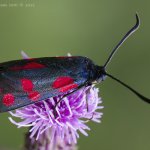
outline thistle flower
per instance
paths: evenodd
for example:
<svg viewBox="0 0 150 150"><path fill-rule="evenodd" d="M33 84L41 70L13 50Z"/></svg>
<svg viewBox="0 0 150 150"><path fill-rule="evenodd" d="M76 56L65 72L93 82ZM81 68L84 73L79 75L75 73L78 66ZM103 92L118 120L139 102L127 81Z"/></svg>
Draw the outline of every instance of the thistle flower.
<svg viewBox="0 0 150 150"><path fill-rule="evenodd" d="M98 88L91 86L87 86L89 87L84 87L62 99L62 101L58 104L56 108L55 107L57 103L64 95L49 98L47 99L33 104L9 113L14 117L19 118L24 121L17 122L10 117L9 116L9 120L19 128L22 127L30 127L29 132L27 135L26 145L32 149L35 149L31 146L37 146L36 150L70 150L75 149L75 145L79 136L78 130L79 131L86 136L89 136L85 130L91 130L85 123L89 121L99 122L102 115L102 113L96 111L104 107L98 105L102 102L98 95ZM27 59L27 55L23 52L22 53L24 59Z"/></svg>

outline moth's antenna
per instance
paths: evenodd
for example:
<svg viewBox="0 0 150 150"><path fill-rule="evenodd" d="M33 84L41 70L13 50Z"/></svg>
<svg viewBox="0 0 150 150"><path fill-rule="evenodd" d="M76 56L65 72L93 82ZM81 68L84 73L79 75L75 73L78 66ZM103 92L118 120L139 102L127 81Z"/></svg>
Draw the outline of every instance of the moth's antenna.
<svg viewBox="0 0 150 150"><path fill-rule="evenodd" d="M136 17L136 23L124 36L120 41L115 47L112 51L106 62L103 67L103 72L104 70L103 74L106 75L112 79L116 81L131 91L136 95L142 100L148 103L150 103L150 99L146 97L141 94L125 83L115 77L110 74L108 74L105 70L106 67L111 60L113 56L118 49L129 36L137 30L140 25L140 20L137 14L135 15Z"/></svg>
<svg viewBox="0 0 150 150"><path fill-rule="evenodd" d="M148 98L147 98L135 90L131 87L125 83L121 81L115 77L105 72L105 76L106 75L112 79L116 81L131 91L136 95L142 100L148 103L150 103L150 99Z"/></svg>
<svg viewBox="0 0 150 150"><path fill-rule="evenodd" d="M140 25L140 20L137 13L136 12L135 18L136 16L136 23L124 36L120 41L114 48L109 56L109 57L103 67L106 68L106 67L111 60L113 56L118 49L123 43L123 42L127 41L125 40L136 31Z"/></svg>

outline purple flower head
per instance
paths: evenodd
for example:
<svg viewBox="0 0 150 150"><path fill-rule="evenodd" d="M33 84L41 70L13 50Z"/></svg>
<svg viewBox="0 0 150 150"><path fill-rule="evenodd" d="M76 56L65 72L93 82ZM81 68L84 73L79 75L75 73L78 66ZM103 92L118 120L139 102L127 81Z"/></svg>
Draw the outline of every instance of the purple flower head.
<svg viewBox="0 0 150 150"><path fill-rule="evenodd" d="M97 88L93 86L87 86L89 87L84 87L62 99L62 101L58 104L56 108L55 107L57 103L63 96L63 95L50 98L19 109L15 110L15 112L10 112L10 114L14 117L20 118L20 119L24 121L18 122L14 121L10 116L9 120L19 128L22 127L30 127L30 139L31 137L33 144L36 140L38 141L42 141L45 136L50 142L48 150L49 149L58 149L58 145L62 147L65 145L65 147L76 144L77 142L77 138L79 138L79 134L78 131L79 131L86 136L88 135L86 131L91 129L85 124L89 121L100 122L100 119L102 115L102 113L96 111L103 108L104 107L100 105L102 101L98 96L98 88ZM27 56L26 54L22 52L23 57L27 60ZM69 147L68 150L70 150Z"/></svg>

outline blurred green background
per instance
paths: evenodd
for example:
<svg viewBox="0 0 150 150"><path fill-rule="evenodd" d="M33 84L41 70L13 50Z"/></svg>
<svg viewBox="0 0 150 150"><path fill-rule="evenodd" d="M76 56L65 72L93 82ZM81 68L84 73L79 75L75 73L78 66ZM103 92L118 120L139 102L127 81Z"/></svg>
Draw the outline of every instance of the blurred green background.
<svg viewBox="0 0 150 150"><path fill-rule="evenodd" d="M141 27L136 33L125 42L113 59L107 70L111 73L124 81L145 95L150 97L150 68L149 70L150 62L150 6L150 1L142 0L90 0L0 0L0 62L21 58L20 54L20 50L24 50L30 57L35 57L65 55L69 52L73 55L80 55L87 56L100 65L103 65L111 50L128 30L134 25L135 21L134 15L137 10L141 19ZM107 80L99 85L100 91L100 96L102 97L104 106L103 113L104 113L101 124L89 123L91 130L88 137L81 135L78 146L80 150L142 150L150 150L150 105L143 102L129 91L107 77ZM11 150L20 150L23 143L24 137L25 129L18 129L8 121L9 113L0 114L0 150L10 149Z"/></svg>

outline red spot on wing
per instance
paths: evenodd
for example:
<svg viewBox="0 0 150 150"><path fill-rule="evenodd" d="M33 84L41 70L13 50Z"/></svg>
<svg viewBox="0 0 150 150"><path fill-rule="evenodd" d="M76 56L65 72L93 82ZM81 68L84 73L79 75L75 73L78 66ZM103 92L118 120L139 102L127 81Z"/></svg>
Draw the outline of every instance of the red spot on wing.
<svg viewBox="0 0 150 150"><path fill-rule="evenodd" d="M36 91L33 91L29 93L28 98L32 100L33 101L37 101L40 97L40 93Z"/></svg>
<svg viewBox="0 0 150 150"><path fill-rule="evenodd" d="M78 87L78 85L74 83L74 79L68 76L61 76L63 77L59 77L53 82L52 86L53 88L58 89L59 87L59 91L62 92L67 92L67 91L72 89Z"/></svg>
<svg viewBox="0 0 150 150"><path fill-rule="evenodd" d="M28 79L24 78L25 79L21 79L22 87L25 92L28 92L28 98L33 101L37 101L40 97L40 93L37 91L33 91L34 86L32 81Z"/></svg>
<svg viewBox="0 0 150 150"><path fill-rule="evenodd" d="M74 88L77 88L79 86L76 84L71 84L66 86L65 86L59 89L60 92L68 92L66 91L70 90Z"/></svg>
<svg viewBox="0 0 150 150"><path fill-rule="evenodd" d="M2 102L4 105L8 107L13 105L15 101L15 98L13 94L7 93L9 94L5 94L2 100Z"/></svg>
<svg viewBox="0 0 150 150"><path fill-rule="evenodd" d="M21 66L14 66L9 69L15 71L22 70L23 70L23 67Z"/></svg>
<svg viewBox="0 0 150 150"><path fill-rule="evenodd" d="M36 62L32 62L27 64L24 66L24 69L36 69L42 68L46 67L42 64Z"/></svg>
<svg viewBox="0 0 150 150"><path fill-rule="evenodd" d="M32 62L28 63L26 65L22 66L14 66L9 69L15 71L21 70L34 69L46 68L45 67L45 65L35 62Z"/></svg>
<svg viewBox="0 0 150 150"><path fill-rule="evenodd" d="M33 86L34 86L31 80L24 78L25 79L21 79L21 83L22 87L25 92L31 92L33 90Z"/></svg>
<svg viewBox="0 0 150 150"><path fill-rule="evenodd" d="M52 87L58 89L56 88L60 88L73 83L74 82L73 78L66 76L61 76L63 77L59 77L53 82Z"/></svg>

